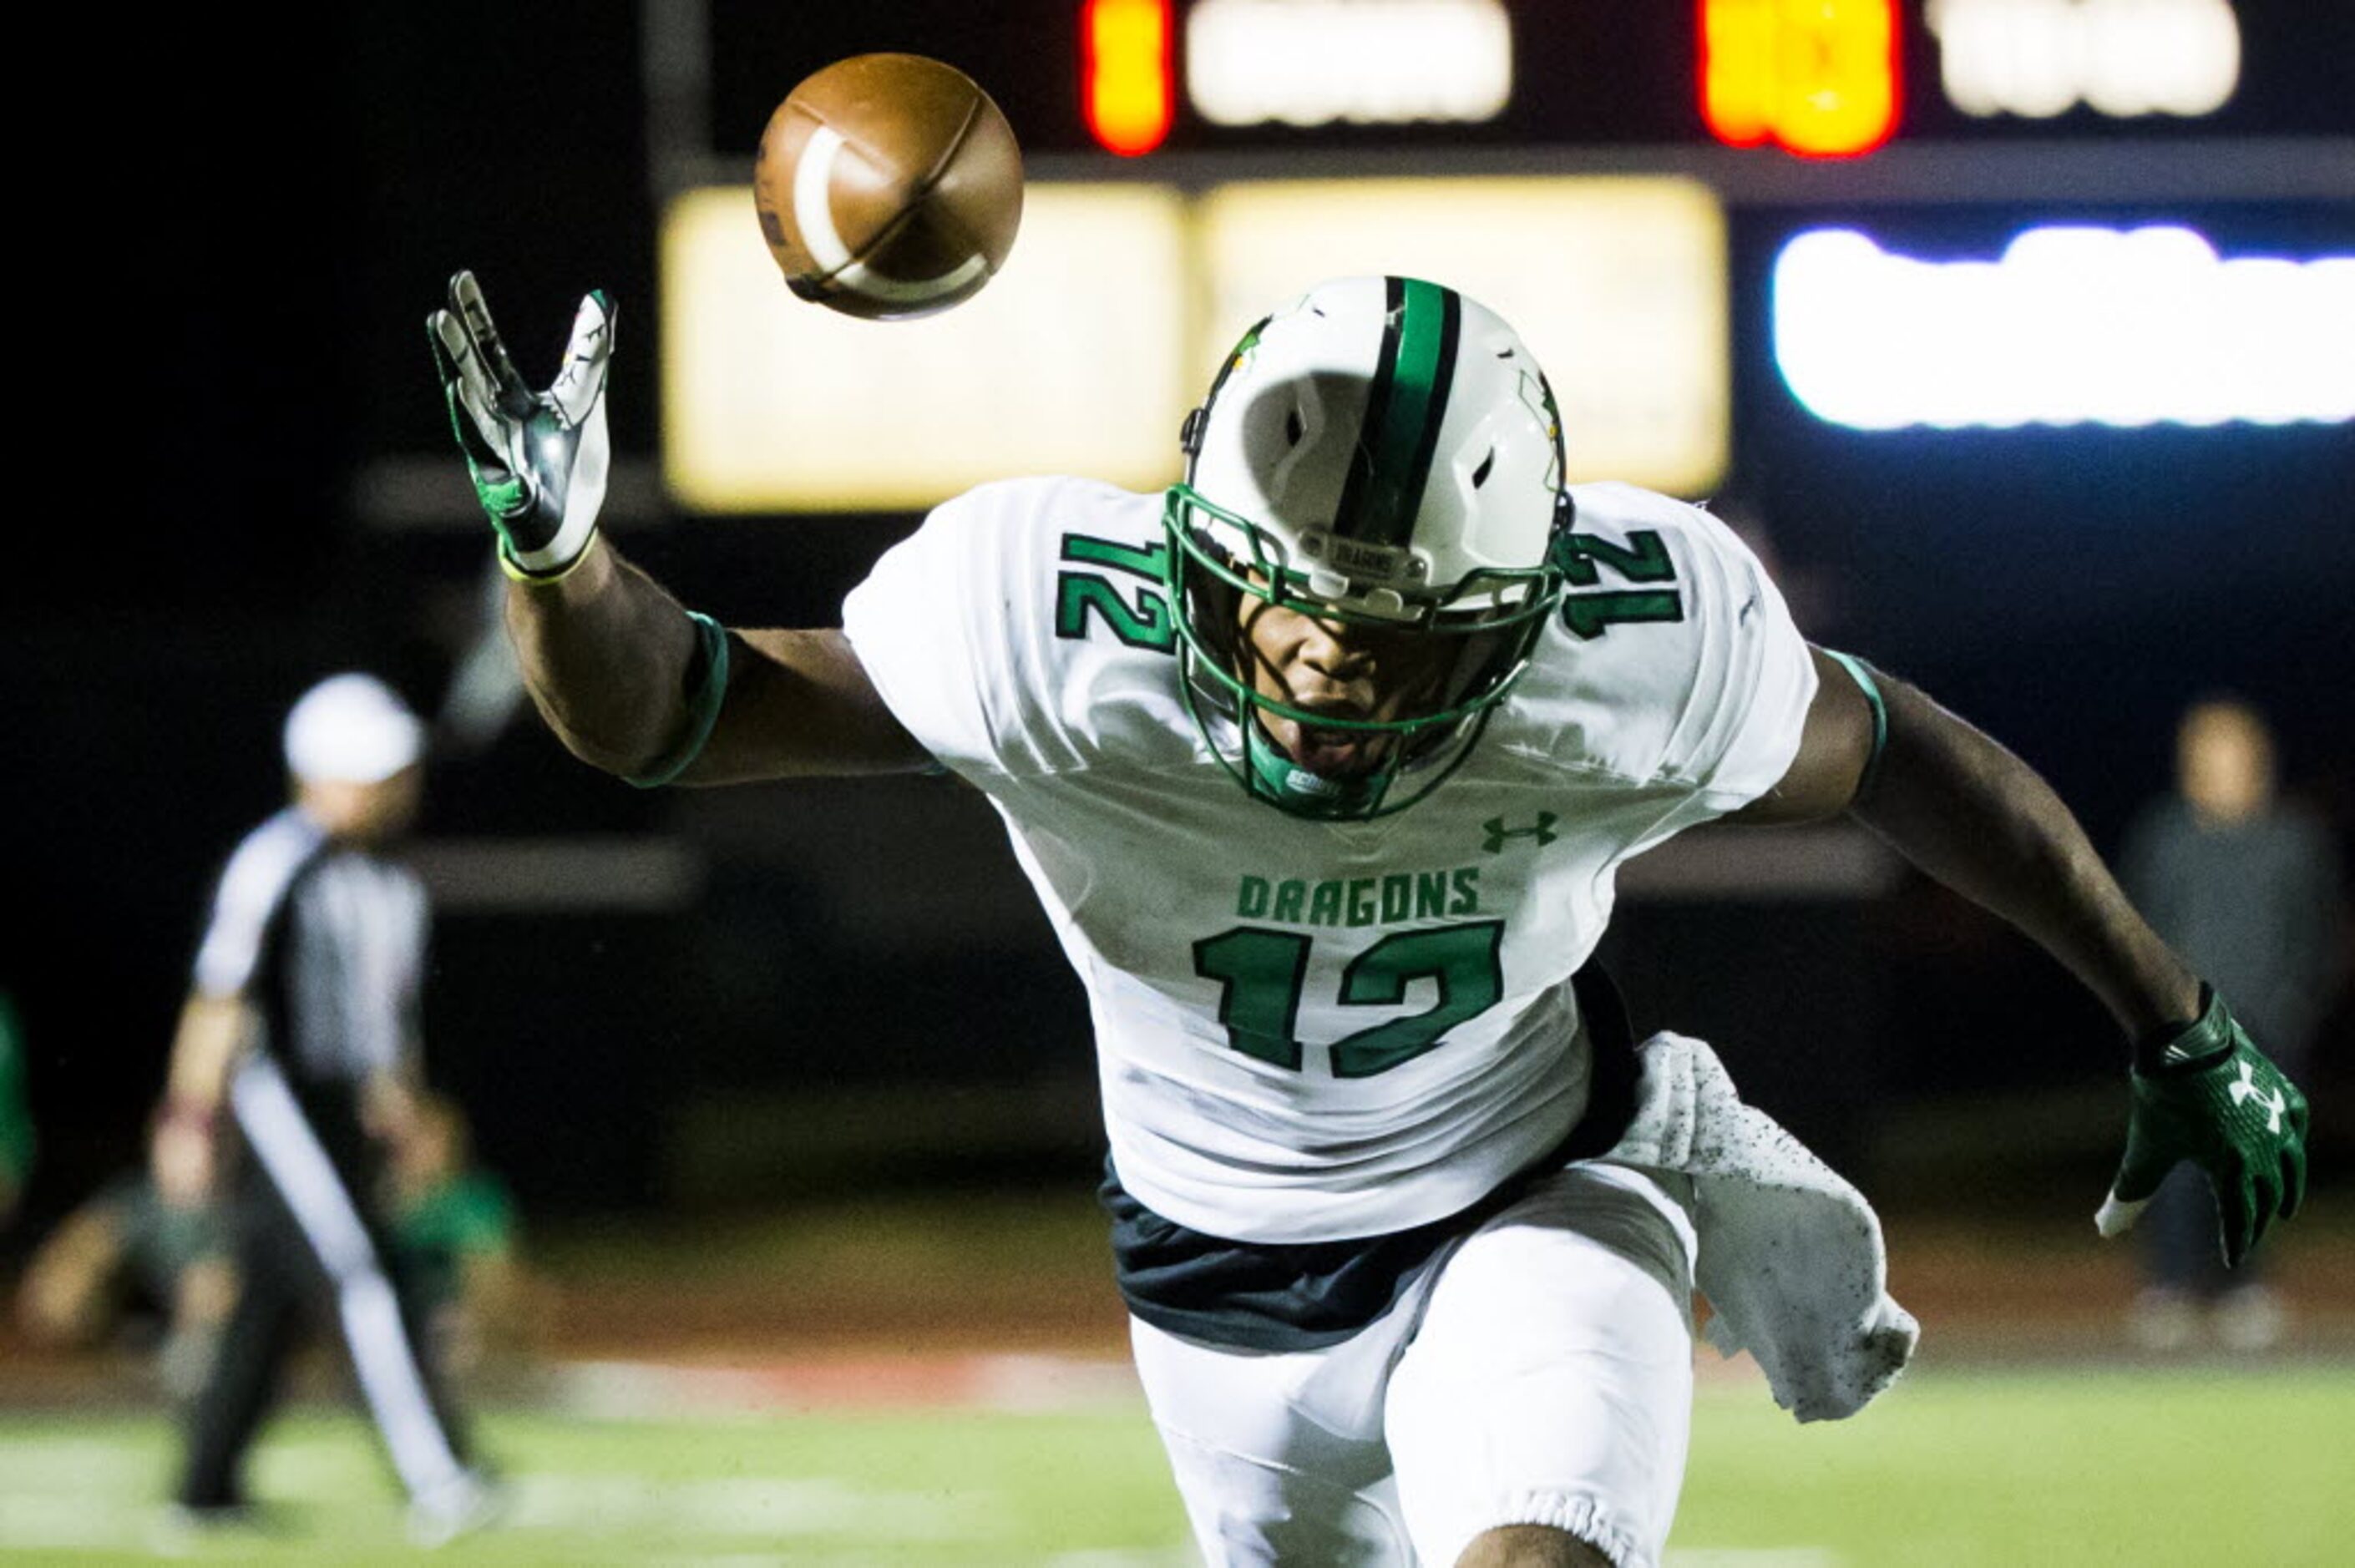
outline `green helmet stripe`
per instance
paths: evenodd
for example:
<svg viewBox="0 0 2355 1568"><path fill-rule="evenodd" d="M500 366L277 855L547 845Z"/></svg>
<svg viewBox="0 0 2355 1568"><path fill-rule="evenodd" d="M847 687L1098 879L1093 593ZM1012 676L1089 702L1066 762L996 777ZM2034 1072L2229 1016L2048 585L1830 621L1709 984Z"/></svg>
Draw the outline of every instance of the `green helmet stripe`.
<svg viewBox="0 0 2355 1568"><path fill-rule="evenodd" d="M1373 544L1403 545L1411 538L1446 409L1461 323L1460 298L1455 291L1424 281L1388 278L1384 334L1357 448L1334 522L1335 531L1345 537Z"/></svg>

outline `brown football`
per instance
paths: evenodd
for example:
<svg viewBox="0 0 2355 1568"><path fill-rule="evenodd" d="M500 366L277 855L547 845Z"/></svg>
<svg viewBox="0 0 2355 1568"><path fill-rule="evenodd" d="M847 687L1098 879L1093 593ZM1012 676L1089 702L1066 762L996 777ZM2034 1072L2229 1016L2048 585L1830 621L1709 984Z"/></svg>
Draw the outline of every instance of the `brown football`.
<svg viewBox="0 0 2355 1568"><path fill-rule="evenodd" d="M767 244L794 294L867 320L903 319L942 312L975 295L1004 262L1018 228L1023 194L1020 154L1010 126L989 95L964 73L935 59L909 54L876 53L844 59L821 69L797 85L773 114L763 133L753 176L759 218Z"/></svg>

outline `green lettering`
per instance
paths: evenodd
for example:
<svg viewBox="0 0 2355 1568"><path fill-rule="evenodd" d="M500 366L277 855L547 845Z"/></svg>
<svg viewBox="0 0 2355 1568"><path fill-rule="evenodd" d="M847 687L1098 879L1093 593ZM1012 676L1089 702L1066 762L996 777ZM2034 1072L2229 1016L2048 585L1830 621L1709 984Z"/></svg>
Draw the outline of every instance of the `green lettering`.
<svg viewBox="0 0 2355 1568"><path fill-rule="evenodd" d="M1243 918L1257 918L1265 913L1270 900L1271 887L1266 879L1253 875L1245 875L1241 880L1237 912Z"/></svg>
<svg viewBox="0 0 2355 1568"><path fill-rule="evenodd" d="M1404 1003L1410 985L1423 979L1436 980L1437 1000L1431 1011L1360 1031L1332 1044L1331 1059L1336 1077L1355 1078L1384 1073L1437 1046L1450 1029L1493 1007L1502 995L1500 959L1503 922L1494 921L1391 934L1354 959L1344 971L1341 1000L1345 1005L1396 1006Z"/></svg>
<svg viewBox="0 0 2355 1568"><path fill-rule="evenodd" d="M1424 1011L1357 1031L1331 1044L1330 1063L1336 1078L1362 1078L1389 1071L1442 1044L1452 1030L1494 1007L1502 999L1501 920L1391 933L1349 961L1342 975L1338 1001L1345 1007L1402 1008L1416 985L1433 981ZM1242 926L1193 944L1196 974L1220 982L1219 1017L1232 1049L1283 1069L1303 1070L1305 1052L1295 1033L1313 944L1307 935Z"/></svg>
<svg viewBox="0 0 2355 1568"><path fill-rule="evenodd" d="M1380 917L1383 923L1394 923L1407 918L1411 908L1412 878L1406 874L1391 874L1381 878Z"/></svg>
<svg viewBox="0 0 2355 1568"><path fill-rule="evenodd" d="M1062 540L1061 556L1063 560L1104 565L1158 584L1165 579L1167 545L1159 541L1142 548L1087 535L1065 535Z"/></svg>
<svg viewBox="0 0 2355 1568"><path fill-rule="evenodd" d="M1167 603L1161 595L1149 588L1137 588L1137 605L1133 609L1108 579L1093 573L1064 572L1058 576L1056 634L1063 639L1084 640L1090 630L1089 611L1096 611L1120 641L1129 646L1166 652L1173 648L1176 635Z"/></svg>
<svg viewBox="0 0 2355 1568"><path fill-rule="evenodd" d="M1685 619L1679 592L1672 590L1661 592L1614 591L1565 595L1562 600L1564 625L1581 639L1591 640L1604 634L1613 624L1677 622Z"/></svg>
<svg viewBox="0 0 2355 1568"><path fill-rule="evenodd" d="M1293 1033L1312 939L1305 936L1238 927L1220 936L1194 943L1195 973L1222 982L1219 1017L1233 1049L1282 1068L1296 1072L1302 1067L1302 1049Z"/></svg>
<svg viewBox="0 0 2355 1568"><path fill-rule="evenodd" d="M1673 584L1676 566L1660 535L1656 530L1635 530L1624 545L1591 534L1574 533L1558 537L1552 548L1552 560L1573 588L1597 588L1603 583L1602 567L1628 582L1642 584ZM1672 588L1647 591L1619 590L1566 594L1562 602L1563 623L1577 637L1590 640L1603 635L1614 624L1681 621L1684 618L1680 591Z"/></svg>
<svg viewBox="0 0 2355 1568"><path fill-rule="evenodd" d="M1445 916L1446 890L1446 874L1444 871L1416 874L1414 916L1419 919L1436 918Z"/></svg>
<svg viewBox="0 0 2355 1568"><path fill-rule="evenodd" d="M1279 922L1297 924L1303 922L1303 907L1306 894L1306 885L1301 879L1287 879L1276 886L1272 918Z"/></svg>
<svg viewBox="0 0 2355 1568"><path fill-rule="evenodd" d="M1378 884L1375 878L1352 879L1348 885L1348 924L1352 927L1361 927L1374 924L1377 913L1375 892Z"/></svg>
<svg viewBox="0 0 2355 1568"><path fill-rule="evenodd" d="M1668 582L1675 579L1675 566L1661 536L1657 530L1631 530L1625 546L1593 534L1572 533L1557 537L1550 553L1570 584L1579 587L1596 587L1603 581L1595 563L1599 562L1625 580L1639 583Z"/></svg>
<svg viewBox="0 0 2355 1568"><path fill-rule="evenodd" d="M1453 872L1452 882L1457 898L1447 913L1457 916L1475 914L1478 909L1476 884L1479 873L1477 867L1465 867Z"/></svg>
<svg viewBox="0 0 2355 1568"><path fill-rule="evenodd" d="M1324 881L1316 885L1311 896L1308 914L1308 924L1337 926L1341 922L1343 885L1337 881Z"/></svg>

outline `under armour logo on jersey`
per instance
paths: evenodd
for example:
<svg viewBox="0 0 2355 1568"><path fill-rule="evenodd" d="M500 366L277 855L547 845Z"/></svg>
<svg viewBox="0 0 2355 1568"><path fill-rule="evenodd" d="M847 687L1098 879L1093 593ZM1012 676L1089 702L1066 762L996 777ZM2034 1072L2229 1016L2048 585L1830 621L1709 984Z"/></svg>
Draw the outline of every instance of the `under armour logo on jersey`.
<svg viewBox="0 0 2355 1568"><path fill-rule="evenodd" d="M1540 847L1549 844L1560 836L1551 831L1558 819L1557 814L1548 811L1540 811L1534 826L1508 829L1501 816L1489 819L1482 824L1486 836L1482 846L1487 853L1500 853L1508 839L1533 837Z"/></svg>
<svg viewBox="0 0 2355 1568"><path fill-rule="evenodd" d="M2239 1065L2239 1080L2228 1086L2228 1091L2236 1106L2253 1099L2268 1111L2268 1131L2278 1133L2281 1128L2281 1118L2286 1108L2286 1098L2280 1089L2264 1090L2258 1087L2254 1079L2254 1065L2244 1059Z"/></svg>

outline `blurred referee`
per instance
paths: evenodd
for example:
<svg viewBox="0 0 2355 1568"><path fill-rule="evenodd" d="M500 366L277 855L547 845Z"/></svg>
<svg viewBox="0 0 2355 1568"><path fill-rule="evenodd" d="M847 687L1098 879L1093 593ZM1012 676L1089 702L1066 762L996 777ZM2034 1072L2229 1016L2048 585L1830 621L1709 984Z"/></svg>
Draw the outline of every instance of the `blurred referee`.
<svg viewBox="0 0 2355 1568"><path fill-rule="evenodd" d="M402 1277L375 1205L386 1147L413 1113L420 990L428 913L416 876L378 853L410 823L418 800L423 727L398 696L372 676L347 673L320 683L292 708L283 732L293 802L243 839L222 873L176 1041L154 1151L157 1177L211 1190L228 1206L242 1292L187 1418L186 1463L173 1519L188 1525L241 1522L250 1512L241 1484L242 1460L278 1393L281 1374L315 1306L332 1312L377 1427L409 1497L411 1536L435 1544L484 1520L492 1493L468 1462L466 1440L430 1355L420 1300Z"/></svg>

